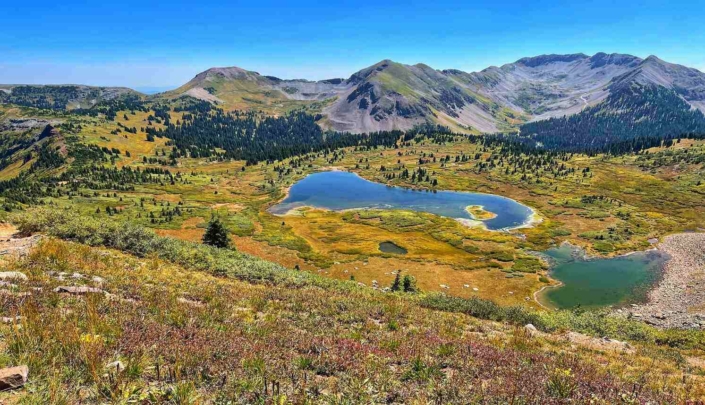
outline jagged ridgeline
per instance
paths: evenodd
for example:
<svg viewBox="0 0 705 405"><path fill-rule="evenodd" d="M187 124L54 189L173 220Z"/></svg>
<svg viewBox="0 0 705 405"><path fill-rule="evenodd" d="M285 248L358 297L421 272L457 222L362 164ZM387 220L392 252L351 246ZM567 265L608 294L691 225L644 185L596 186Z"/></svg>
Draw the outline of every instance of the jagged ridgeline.
<svg viewBox="0 0 705 405"><path fill-rule="evenodd" d="M705 134L705 116L701 111L691 108L675 91L652 85L643 85L633 84L613 92L604 102L588 108L575 115L528 123L521 126L521 139L549 149L592 153L601 152L621 153L642 150L678 138L702 138Z"/></svg>
<svg viewBox="0 0 705 405"><path fill-rule="evenodd" d="M410 65L384 60L354 73L347 79L339 78L315 81L300 79L285 80L236 67L212 68L200 73L179 88L150 96L120 87L0 85L0 103L79 113L94 116L100 114L110 117L118 111L138 109L136 101L166 105L178 104L184 96L212 103L227 112L254 111L280 117L295 111L305 111L317 117L316 123L325 130L358 133L412 129L419 124L430 123L442 125L456 132L477 134L486 133L515 133L524 123L529 131L535 122L579 114L585 111L615 114L621 108L640 107L645 96L643 88L658 87L657 93L670 89L682 102L672 108L687 107L705 112L705 74L695 69L666 62L654 56L644 59L631 55L598 53L591 56L579 54L528 57L498 67L492 66L478 72L465 72L455 69L437 70L421 63ZM637 124L643 129L641 112L633 111L621 116L624 125ZM662 118L650 111L647 121ZM614 134L608 138L623 141L624 137ZM642 90L630 89L635 84ZM677 117L676 122L688 117Z"/></svg>

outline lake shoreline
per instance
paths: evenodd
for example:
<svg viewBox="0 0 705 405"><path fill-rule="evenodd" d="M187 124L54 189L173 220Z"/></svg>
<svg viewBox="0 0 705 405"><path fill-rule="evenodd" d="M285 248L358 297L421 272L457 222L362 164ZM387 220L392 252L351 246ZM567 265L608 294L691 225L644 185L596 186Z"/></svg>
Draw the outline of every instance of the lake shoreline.
<svg viewBox="0 0 705 405"><path fill-rule="evenodd" d="M539 252L531 252L536 256L547 262L549 266L548 274L551 280L559 283L544 286L533 294L535 301L544 308L551 310L557 310L564 307L568 309L573 305L580 305L597 308L615 308L615 313L621 313L624 309L637 304L644 304L648 302L650 292L658 286L663 277L665 264L669 258L669 255L654 248L641 251L634 251L612 256L590 255L585 249L580 246L565 241L553 249L559 249L551 255L550 250ZM566 307L552 299L548 298L548 292L565 287L575 290L577 283L592 283L589 278L605 271L609 272L600 276L599 280L614 278L615 288L609 287L605 290L596 290L591 294L619 294L612 303L610 300L600 303L591 298L584 302L580 299L568 300L576 302ZM643 269L647 275L639 281L629 281L623 277L630 272L639 278L642 270L633 266L644 260ZM623 282L632 283L633 291L627 290L620 291L616 286ZM561 300L565 306L567 292L563 292ZM618 273L614 274L606 269L611 268ZM613 260L626 261L622 262L609 263ZM611 289L615 293L608 293ZM559 253L562 248L564 253Z"/></svg>
<svg viewBox="0 0 705 405"><path fill-rule="evenodd" d="M535 302L540 306L545 309L551 311L557 311L558 308L550 306L541 301L541 294L546 290L561 287L565 285L559 280L555 280L559 284L552 284L542 286L541 288L533 293L533 297Z"/></svg>
<svg viewBox="0 0 705 405"><path fill-rule="evenodd" d="M468 211L468 208L477 206L485 208L484 206L473 204L467 206L465 210L472 218L459 218L430 213L455 220L468 227L480 227L485 230L495 232L509 232L514 230L533 227L537 224L543 222L543 219L534 208L528 206L516 200L505 196L481 192L450 190L439 190L416 187L407 187L387 184L368 179L355 172L343 168L331 167L320 168L298 180L292 184L282 189L283 197L271 203L267 210L271 214L282 217L292 215L297 215L297 211L307 208L331 212L346 212L354 210L365 210L386 209L378 207L359 207L339 209L334 209L308 204L290 208L283 212L274 212L273 209L283 203L290 197L290 193L293 186L304 179L314 174L330 172L343 172L352 174L358 178L367 182L382 186L414 191L432 193L442 192L490 196L508 200L524 207L530 212L522 223L515 226L493 229L488 228L485 221L493 220L497 217L497 213L487 212L493 215L489 218L479 219L474 218L473 214Z"/></svg>
<svg viewBox="0 0 705 405"><path fill-rule="evenodd" d="M705 233L682 233L666 236L658 246L658 250L668 255L669 259L663 264L663 277L657 286L648 293L649 300L646 304L632 306L628 311L622 311L622 315L634 317L655 326L666 328L705 329Z"/></svg>

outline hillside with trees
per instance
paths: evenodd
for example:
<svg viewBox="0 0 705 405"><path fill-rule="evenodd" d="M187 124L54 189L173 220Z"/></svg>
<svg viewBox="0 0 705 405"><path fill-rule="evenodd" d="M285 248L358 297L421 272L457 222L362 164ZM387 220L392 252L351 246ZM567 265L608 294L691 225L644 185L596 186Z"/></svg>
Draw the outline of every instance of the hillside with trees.
<svg viewBox="0 0 705 405"><path fill-rule="evenodd" d="M569 116L528 123L521 126L520 139L540 147L555 150L595 153L600 152L611 152L615 153L637 150L658 145L663 140L671 140L683 137L701 137L705 135L705 117L701 111L693 109L674 91L655 86L634 84L611 95L602 103L586 108L580 113Z"/></svg>

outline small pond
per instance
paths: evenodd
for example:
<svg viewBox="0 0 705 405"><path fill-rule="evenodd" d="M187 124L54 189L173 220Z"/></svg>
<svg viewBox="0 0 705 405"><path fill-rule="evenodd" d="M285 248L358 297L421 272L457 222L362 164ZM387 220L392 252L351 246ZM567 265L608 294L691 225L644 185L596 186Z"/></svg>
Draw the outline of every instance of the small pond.
<svg viewBox="0 0 705 405"><path fill-rule="evenodd" d="M559 287L548 287L539 294L539 300L546 306L562 309L579 307L592 308L611 306L622 306L634 303L646 302L648 291L655 287L660 278L662 265L668 257L657 251L636 252L629 255L610 258L584 259L581 252L566 244L545 252L553 262L550 276L564 284Z"/></svg>
<svg viewBox="0 0 705 405"><path fill-rule="evenodd" d="M394 243L389 241L384 241L386 242L381 242L379 245L379 250L384 253L386 253L404 255L408 253L408 251L404 248Z"/></svg>
<svg viewBox="0 0 705 405"><path fill-rule="evenodd" d="M312 174L299 181L292 186L286 199L270 209L271 213L282 215L293 209L305 206L327 209L335 211L360 208L387 209L400 209L426 212L446 217L467 220L476 219L466 210L471 206L482 207L485 211L496 214L480 221L490 230L510 229L527 224L532 218L533 210L517 201L497 195L467 192L439 191L422 191L390 186L366 180L353 173L338 171L331 171Z"/></svg>

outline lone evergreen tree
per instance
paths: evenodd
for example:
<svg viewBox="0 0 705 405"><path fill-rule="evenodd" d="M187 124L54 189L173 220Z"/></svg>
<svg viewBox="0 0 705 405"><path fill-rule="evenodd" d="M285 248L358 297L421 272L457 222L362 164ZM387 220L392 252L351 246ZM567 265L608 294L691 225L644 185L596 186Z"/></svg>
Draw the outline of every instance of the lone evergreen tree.
<svg viewBox="0 0 705 405"><path fill-rule="evenodd" d="M394 281L390 289L392 290L390 291L400 291L401 289L401 271L398 271L396 274Z"/></svg>
<svg viewBox="0 0 705 405"><path fill-rule="evenodd" d="M202 239L203 243L209 245L221 248L226 248L230 246L230 241L227 230L222 223L217 217L213 216L210 221L208 225L207 229Z"/></svg>
<svg viewBox="0 0 705 405"><path fill-rule="evenodd" d="M402 283L403 287L403 291L409 293L413 293L418 291L416 285L416 281L414 277L409 275L404 275Z"/></svg>

